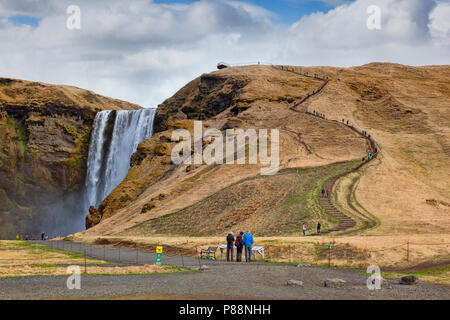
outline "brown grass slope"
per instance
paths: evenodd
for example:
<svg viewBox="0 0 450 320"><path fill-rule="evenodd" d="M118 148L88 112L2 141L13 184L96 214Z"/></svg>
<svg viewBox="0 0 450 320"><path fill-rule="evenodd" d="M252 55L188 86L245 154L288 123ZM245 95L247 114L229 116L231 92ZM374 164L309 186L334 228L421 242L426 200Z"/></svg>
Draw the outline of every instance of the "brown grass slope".
<svg viewBox="0 0 450 320"><path fill-rule="evenodd" d="M306 68L311 72L323 72L331 75L337 81L331 81L324 93L315 100L306 104L308 111L317 110L327 114L334 119L349 119L359 127L367 130L381 147L381 156L355 180L351 196L355 203L380 219L382 226L369 234L449 233L450 227L449 211L450 183L449 159L450 123L450 66L440 66L411 67L395 64L373 63L365 66L350 68Z"/></svg>
<svg viewBox="0 0 450 320"><path fill-rule="evenodd" d="M208 119L204 122L205 127L224 130L228 128L263 128L267 129L276 128L280 130L280 159L281 169L318 166L358 159L368 151L367 141L351 130L337 123L329 122L289 109L293 102L302 100L306 95L321 86L324 81L288 73L268 66L250 66L226 69L204 75L185 86L179 92L159 106L155 122L157 134L140 145L137 152L132 156L132 167L124 181L104 201L96 211L92 210L87 222L92 225L102 222L87 231L85 235L100 234L113 234L143 222L181 210L215 193L232 184L259 174L261 168L257 165L175 166L170 163L170 151L175 143L170 141L171 131L177 128L184 128L192 130L192 120ZM281 189L291 187L286 183L277 183ZM259 187L262 192L265 185L261 183ZM254 201L265 202L264 197ZM296 226L301 222L295 221Z"/></svg>
<svg viewBox="0 0 450 320"><path fill-rule="evenodd" d="M249 186L245 180L259 175L259 167L250 165L184 166L175 167L170 162L170 132L175 128L192 129L192 119L206 119L206 126L220 128L280 128L280 150L281 168L313 167L361 158L368 148L366 141L350 130L333 122L306 115L302 112L317 110L332 120L348 120L359 128L363 128L374 137L381 149L380 156L371 164L350 177L341 179L336 188L337 204L350 215L355 207L379 220L381 226L367 233L374 235L423 233L446 234L450 231L449 214L449 184L448 155L450 111L449 66L412 67L394 64L374 63L365 66L349 68L315 67L294 67L295 71L328 76L332 79L324 90L298 107L298 113L289 109L290 105L321 85L322 81L300 76L265 66L254 66L230 68L204 75L190 83L159 107L156 120L159 133L142 144L132 160L133 166L124 182L108 197L96 213L97 222L102 222L84 234L89 235L115 234L136 226L123 234L145 236L159 231L171 234L191 234L190 228L206 235L222 234L230 224L224 222L234 219L236 227L256 226L261 234L280 233L271 227L274 220L268 219L266 225L254 222L269 212L275 215L281 213L280 197L274 197L266 190L272 183L269 178L263 183L258 179ZM278 194L289 194L292 186L287 182L281 183L287 177L280 175L272 178ZM303 212L288 223L297 226L306 217L312 224L321 214ZM197 207L199 216L210 217L214 223L207 225L192 210ZM247 202L244 186L254 193ZM289 234L293 228L282 228L282 233ZM248 220L237 217L248 212ZM151 228L140 228L146 220ZM206 200L212 196L219 197L214 201ZM349 207L346 201L351 201L353 206Z"/></svg>

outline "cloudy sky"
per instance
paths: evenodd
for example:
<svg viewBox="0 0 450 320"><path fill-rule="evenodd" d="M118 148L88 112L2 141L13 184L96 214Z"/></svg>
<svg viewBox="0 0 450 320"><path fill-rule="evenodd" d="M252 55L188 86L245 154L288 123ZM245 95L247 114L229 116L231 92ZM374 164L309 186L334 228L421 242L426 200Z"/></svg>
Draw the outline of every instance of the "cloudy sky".
<svg viewBox="0 0 450 320"><path fill-rule="evenodd" d="M377 61L395 62L412 65L450 64L450 0L249 0L243 1L207 0L128 0L0 0L0 77L10 77L59 84L68 84L92 90L98 93L140 104L145 107L155 107L189 81L203 73L213 71L220 60L235 64L258 62L278 64L352 66ZM77 5L81 11L81 30L68 30L67 23L69 5ZM381 30L369 30L367 8L375 3L381 10Z"/></svg>

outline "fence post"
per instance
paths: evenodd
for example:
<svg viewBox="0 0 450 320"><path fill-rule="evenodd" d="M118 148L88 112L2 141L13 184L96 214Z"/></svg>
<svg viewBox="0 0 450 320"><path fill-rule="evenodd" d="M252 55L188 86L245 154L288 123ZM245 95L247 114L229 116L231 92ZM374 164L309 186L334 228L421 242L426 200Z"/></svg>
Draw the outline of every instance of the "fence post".
<svg viewBox="0 0 450 320"><path fill-rule="evenodd" d="M84 258L85 270L85 274L87 274L87 262L86 259L87 261L86 256L86 249L84 249Z"/></svg>
<svg viewBox="0 0 450 320"><path fill-rule="evenodd" d="M409 243L410 245L409 239L407 243L407 247L406 258L407 262L409 262Z"/></svg>
<svg viewBox="0 0 450 320"><path fill-rule="evenodd" d="M328 257L329 263L329 268L331 268L331 246L329 245L328 247L329 251L328 249L329 253Z"/></svg>
<svg viewBox="0 0 450 320"><path fill-rule="evenodd" d="M104 244L104 260L106 260L106 247Z"/></svg>
<svg viewBox="0 0 450 320"><path fill-rule="evenodd" d="M181 255L182 263L183 269L185 265L184 264L184 257L185 256Z"/></svg>
<svg viewBox="0 0 450 320"><path fill-rule="evenodd" d="M118 252L118 259L120 263L120 247L119 245Z"/></svg>
<svg viewBox="0 0 450 320"><path fill-rule="evenodd" d="M136 250L136 261L137 265L139 260L138 259L138 247Z"/></svg>

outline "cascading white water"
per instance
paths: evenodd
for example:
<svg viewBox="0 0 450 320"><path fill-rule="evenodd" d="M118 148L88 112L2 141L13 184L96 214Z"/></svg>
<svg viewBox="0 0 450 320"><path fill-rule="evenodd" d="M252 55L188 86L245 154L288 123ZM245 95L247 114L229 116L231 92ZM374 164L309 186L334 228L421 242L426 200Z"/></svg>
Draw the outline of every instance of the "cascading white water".
<svg viewBox="0 0 450 320"><path fill-rule="evenodd" d="M86 189L86 199L88 206L92 206L97 207L125 177L130 167L130 160L131 156L136 150L139 143L147 139L152 135L153 127L153 121L156 109L146 109L127 111L104 111L97 113L94 124L89 150L87 166Z"/></svg>

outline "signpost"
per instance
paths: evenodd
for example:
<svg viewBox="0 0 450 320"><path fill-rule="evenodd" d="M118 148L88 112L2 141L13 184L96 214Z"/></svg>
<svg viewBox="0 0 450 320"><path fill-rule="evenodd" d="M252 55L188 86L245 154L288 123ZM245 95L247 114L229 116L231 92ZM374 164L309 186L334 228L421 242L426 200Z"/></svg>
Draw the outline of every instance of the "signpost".
<svg viewBox="0 0 450 320"><path fill-rule="evenodd" d="M156 248L156 265L161 265L161 258L163 250L163 247L159 246L157 247Z"/></svg>

